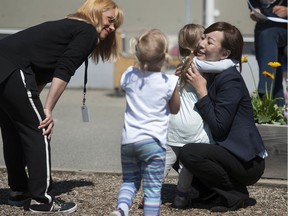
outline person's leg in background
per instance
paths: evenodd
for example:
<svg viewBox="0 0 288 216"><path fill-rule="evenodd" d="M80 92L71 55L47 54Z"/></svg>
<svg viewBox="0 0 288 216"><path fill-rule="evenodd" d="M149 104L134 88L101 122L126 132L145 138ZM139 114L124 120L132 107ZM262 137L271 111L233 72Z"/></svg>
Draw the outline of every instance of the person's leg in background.
<svg viewBox="0 0 288 216"><path fill-rule="evenodd" d="M178 147L174 147L174 146L167 145L166 148L166 156L165 165L164 174L164 178L168 175L171 169L174 165L177 160L178 155L177 150Z"/></svg>
<svg viewBox="0 0 288 216"><path fill-rule="evenodd" d="M275 98L281 98L278 102L277 100L277 104L283 106L285 103L285 91L286 91L284 82L285 80L284 74L287 73L287 56L285 53L285 47L279 47L278 54L278 62L281 63L281 66L276 69L275 79L274 86L274 90L273 94Z"/></svg>
<svg viewBox="0 0 288 216"><path fill-rule="evenodd" d="M282 61L281 56L279 56L279 48L287 46L287 28L277 27L272 27L264 29L255 29L255 53L259 68L259 75L258 92L260 96L265 94L266 90L270 93L271 83L274 81L269 77L267 77L261 73L265 71L272 73L276 77L273 85L273 97L280 97L284 98L284 92L282 82L282 73L278 67L278 70L274 69L267 64L270 62ZM278 100L276 104L283 106L284 104L284 100Z"/></svg>
<svg viewBox="0 0 288 216"><path fill-rule="evenodd" d="M287 76L288 71L287 60L288 60L287 53L287 45L280 50L282 58L281 63L282 64L281 69L283 70L281 70L283 78L284 97L285 101L286 109L287 111L288 97L288 84L287 86L288 80L288 76Z"/></svg>
<svg viewBox="0 0 288 216"><path fill-rule="evenodd" d="M179 166L178 170L179 176L178 174L177 190L173 203L173 207L177 208L182 209L186 208L190 203L191 194L191 190L192 174L184 167L180 161L179 162ZM180 151L182 147L174 147L172 146L173 151L174 151L177 158L178 160L179 158Z"/></svg>

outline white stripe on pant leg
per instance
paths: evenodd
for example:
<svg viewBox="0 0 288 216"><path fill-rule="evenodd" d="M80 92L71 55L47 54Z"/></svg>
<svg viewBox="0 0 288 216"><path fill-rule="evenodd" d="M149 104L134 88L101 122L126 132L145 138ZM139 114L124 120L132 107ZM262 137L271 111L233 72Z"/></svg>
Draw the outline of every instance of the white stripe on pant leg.
<svg viewBox="0 0 288 216"><path fill-rule="evenodd" d="M47 134L46 136L45 134L44 138L45 146L46 158L47 176L47 187L45 193L45 197L49 200L49 204L52 200L52 198L51 196L47 194L48 188L48 187L50 184L50 171L49 154ZM20 70L20 74L24 85L27 91L27 94L32 107L36 114L39 121L39 124L42 120L41 116L36 107L32 98L32 94L31 91L26 88L26 83L24 74L22 70ZM42 129L43 133L45 130L46 129Z"/></svg>

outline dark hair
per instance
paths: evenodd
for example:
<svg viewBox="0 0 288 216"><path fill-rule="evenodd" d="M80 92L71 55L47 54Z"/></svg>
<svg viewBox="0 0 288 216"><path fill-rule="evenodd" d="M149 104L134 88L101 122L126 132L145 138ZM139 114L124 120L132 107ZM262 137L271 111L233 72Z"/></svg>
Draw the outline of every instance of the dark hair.
<svg viewBox="0 0 288 216"><path fill-rule="evenodd" d="M243 43L244 44L242 35L240 31L234 26L226 22L216 22L205 29L204 34L210 33L216 31L220 31L224 33L224 38L222 42L221 43L222 48L229 50L231 52L228 58L237 60L239 62L240 72L242 68L241 60L242 58Z"/></svg>

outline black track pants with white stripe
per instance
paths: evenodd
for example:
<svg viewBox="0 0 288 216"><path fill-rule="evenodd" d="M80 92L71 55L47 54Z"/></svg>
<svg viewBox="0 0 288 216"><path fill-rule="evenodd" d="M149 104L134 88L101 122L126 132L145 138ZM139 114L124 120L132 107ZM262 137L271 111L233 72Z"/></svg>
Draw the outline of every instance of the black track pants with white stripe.
<svg viewBox="0 0 288 216"><path fill-rule="evenodd" d="M52 199L48 192L51 186L51 173L50 146L48 138L42 135L42 130L38 128L40 121L45 118L42 103L41 103L37 89L26 89L26 82L32 83L35 82L34 77L25 75L21 70L15 70L10 77L0 84L0 123L2 135L4 158L8 174L8 184L13 191L20 191L24 192L29 191L31 194L33 199L37 200L38 202L49 203ZM27 166L28 176L25 170Z"/></svg>

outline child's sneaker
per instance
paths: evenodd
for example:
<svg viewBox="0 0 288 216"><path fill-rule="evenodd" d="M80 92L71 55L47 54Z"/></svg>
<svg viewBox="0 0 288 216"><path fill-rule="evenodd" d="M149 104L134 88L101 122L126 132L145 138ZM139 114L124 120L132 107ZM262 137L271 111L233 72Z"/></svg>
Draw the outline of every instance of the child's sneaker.
<svg viewBox="0 0 288 216"><path fill-rule="evenodd" d="M112 214L111 212L109 216L125 216L125 215L124 211L120 208L118 209L115 211L113 211Z"/></svg>
<svg viewBox="0 0 288 216"><path fill-rule="evenodd" d="M76 204L72 202L66 203L62 201L54 199L50 204L40 203L35 200L31 200L30 206L29 210L33 213L39 213L37 214L44 213L70 213L74 212L77 208L77 204Z"/></svg>
<svg viewBox="0 0 288 216"><path fill-rule="evenodd" d="M8 205L14 206L21 207L28 203L29 203L29 202L31 198L29 193L27 191L27 193L15 191L11 191L10 194L9 198L8 199Z"/></svg>

